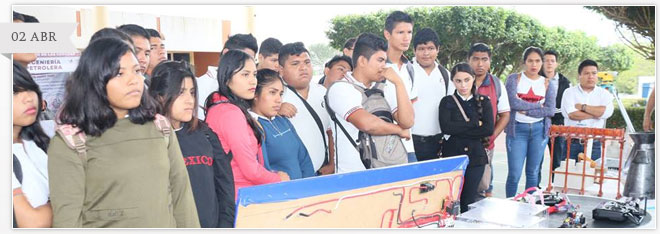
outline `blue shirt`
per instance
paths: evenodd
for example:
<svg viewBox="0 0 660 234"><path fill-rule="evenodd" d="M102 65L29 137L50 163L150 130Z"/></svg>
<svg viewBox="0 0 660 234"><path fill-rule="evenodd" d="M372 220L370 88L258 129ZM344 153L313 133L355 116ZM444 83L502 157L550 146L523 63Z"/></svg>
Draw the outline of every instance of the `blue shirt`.
<svg viewBox="0 0 660 234"><path fill-rule="evenodd" d="M268 170L282 171L287 173L291 179L296 179L314 176L315 172L309 154L290 121L283 117L279 116L275 117L270 120L262 116L256 116L264 131L265 139L262 143L262 148L264 160L264 164Z"/></svg>

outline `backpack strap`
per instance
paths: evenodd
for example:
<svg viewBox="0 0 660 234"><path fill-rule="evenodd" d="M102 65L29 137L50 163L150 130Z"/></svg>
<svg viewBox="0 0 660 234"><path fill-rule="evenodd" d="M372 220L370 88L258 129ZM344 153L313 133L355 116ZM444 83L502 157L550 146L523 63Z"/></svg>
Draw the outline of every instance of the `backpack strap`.
<svg viewBox="0 0 660 234"><path fill-rule="evenodd" d="M359 150L358 146L356 142L350 135L345 128L339 121L337 118L335 113L330 106L329 101L329 99L327 93L329 93L330 88L332 88L334 84L338 83L339 82L344 82L346 81L342 81L341 80L334 82L328 89L326 95L324 96L325 102L325 106L331 118L335 123L337 125L338 125L345 135L346 137L353 146L354 147L359 151ZM350 82L346 82L346 83L352 84ZM337 144L336 142L335 145Z"/></svg>
<svg viewBox="0 0 660 234"><path fill-rule="evenodd" d="M167 119L167 118L159 114L155 115L154 123L158 129L163 135L167 146L169 147L169 137L172 131L172 128L170 123Z"/></svg>
<svg viewBox="0 0 660 234"><path fill-rule="evenodd" d="M492 81L495 88L496 94L497 99L496 102L499 103L499 99L501 95L501 83L499 79L495 79L490 73L489 75L491 79L491 83Z"/></svg>
<svg viewBox="0 0 660 234"><path fill-rule="evenodd" d="M438 64L438 68L442 76L445 86L445 96L448 95L449 79L449 75L446 68L440 64Z"/></svg>
<svg viewBox="0 0 660 234"><path fill-rule="evenodd" d="M85 133L78 128L72 125L68 124L62 125L56 125L56 131L62 138L68 147L76 151L81 161L84 169L87 165L86 144L86 137Z"/></svg>
<svg viewBox="0 0 660 234"><path fill-rule="evenodd" d="M412 63L411 62L407 62L405 65L410 77L411 83L411 90L413 86L414 88L414 68Z"/></svg>

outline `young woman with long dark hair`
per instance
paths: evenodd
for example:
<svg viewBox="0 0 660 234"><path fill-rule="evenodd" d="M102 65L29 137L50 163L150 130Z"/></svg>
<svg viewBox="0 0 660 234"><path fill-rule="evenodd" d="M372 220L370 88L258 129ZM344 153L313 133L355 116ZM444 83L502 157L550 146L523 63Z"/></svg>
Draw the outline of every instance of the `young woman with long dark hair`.
<svg viewBox="0 0 660 234"><path fill-rule="evenodd" d="M235 212L234 185L232 171L230 163L232 154L226 154L216 134L204 122L197 120L197 84L190 68L185 62L175 61L164 61L153 68L149 94L161 103L161 107L159 113L167 117L172 124L178 139L191 183L200 222L201 228L228 228L233 227Z"/></svg>
<svg viewBox="0 0 660 234"><path fill-rule="evenodd" d="M439 119L441 128L444 133L450 135L449 139L443 144L442 153L442 157L449 157L459 155L467 155L470 160L465 172L463 185L460 200L461 212L468 211L468 205L472 203L476 200L478 193L477 189L483 175L485 166L488 162L486 149L489 145L489 138L492 134L494 130L493 109L489 97L478 94L475 84L475 75L468 63L459 63L452 68L451 73L451 79L455 86L456 90L453 95L446 96L440 101Z"/></svg>
<svg viewBox="0 0 660 234"><path fill-rule="evenodd" d="M37 118L42 113L42 95L38 86L25 68L14 60L13 67L13 145L12 149L13 161L12 187L13 191L14 227L25 228L50 227L52 222L52 209L49 200L48 170L47 166L48 158L46 152L50 139L43 131Z"/></svg>
<svg viewBox="0 0 660 234"><path fill-rule="evenodd" d="M231 163L235 186L235 195L243 187L289 180L289 176L284 172L271 172L264 167L264 160L261 145L263 141L262 135L256 122L248 113L249 101L254 99L257 83L256 75L257 71L254 59L245 52L237 50L231 50L224 54L219 64L217 77L219 86L218 91L212 93L207 99L205 104L206 112L206 122L219 138L226 153L232 152L233 156Z"/></svg>
<svg viewBox="0 0 660 234"><path fill-rule="evenodd" d="M135 54L131 46L124 41L114 38L101 38L92 42L82 53L78 66L66 85L67 94L58 116L57 135L53 138L48 151L50 157L48 164L54 227L79 228L112 227L116 228L137 227L162 228L185 227L200 227L188 176L177 139L171 132L171 127L167 118L157 114L157 102L144 92L145 86Z"/></svg>

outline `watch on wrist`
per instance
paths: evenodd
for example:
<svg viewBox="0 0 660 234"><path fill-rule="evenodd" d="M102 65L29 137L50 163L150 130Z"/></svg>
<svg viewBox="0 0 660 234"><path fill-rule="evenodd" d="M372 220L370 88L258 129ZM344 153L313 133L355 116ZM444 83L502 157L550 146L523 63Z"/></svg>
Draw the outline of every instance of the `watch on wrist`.
<svg viewBox="0 0 660 234"><path fill-rule="evenodd" d="M586 112L586 104L582 104L581 109L581 111Z"/></svg>

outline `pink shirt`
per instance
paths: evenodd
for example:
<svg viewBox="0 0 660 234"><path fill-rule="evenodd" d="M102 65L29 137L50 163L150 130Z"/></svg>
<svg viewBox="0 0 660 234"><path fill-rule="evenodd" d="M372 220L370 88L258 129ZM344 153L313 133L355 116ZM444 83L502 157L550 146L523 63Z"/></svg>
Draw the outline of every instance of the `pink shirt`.
<svg viewBox="0 0 660 234"><path fill-rule="evenodd" d="M226 153L232 152L233 156L231 163L235 186L236 200L239 188L269 183L280 182L281 180L278 174L265 169L261 146L259 145L252 129L249 125L244 114L237 106L230 103L222 103L214 106L209 109L206 117L206 121L208 125L217 135ZM229 99L216 93L213 96L213 101L225 101Z"/></svg>

